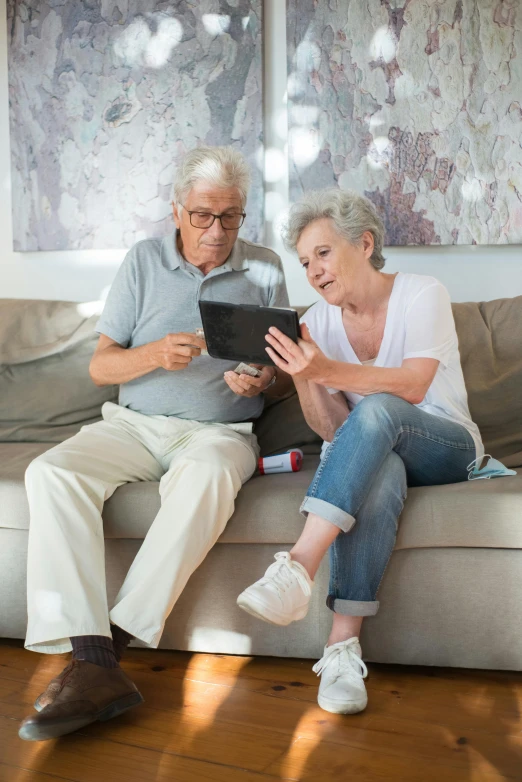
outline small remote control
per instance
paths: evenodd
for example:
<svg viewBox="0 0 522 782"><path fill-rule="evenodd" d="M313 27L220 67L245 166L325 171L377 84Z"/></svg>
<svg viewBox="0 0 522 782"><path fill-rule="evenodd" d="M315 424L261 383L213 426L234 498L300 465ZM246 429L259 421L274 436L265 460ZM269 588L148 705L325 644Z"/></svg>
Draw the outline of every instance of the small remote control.
<svg viewBox="0 0 522 782"><path fill-rule="evenodd" d="M239 375L242 374L246 374L252 377L260 377L262 373L257 369L243 362L241 362L233 371Z"/></svg>

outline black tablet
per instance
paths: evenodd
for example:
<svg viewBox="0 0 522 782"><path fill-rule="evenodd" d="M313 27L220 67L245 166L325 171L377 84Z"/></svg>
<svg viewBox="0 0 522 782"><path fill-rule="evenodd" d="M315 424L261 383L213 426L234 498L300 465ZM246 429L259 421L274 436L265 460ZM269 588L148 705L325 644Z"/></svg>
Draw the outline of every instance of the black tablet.
<svg viewBox="0 0 522 782"><path fill-rule="evenodd" d="M266 365L275 365L265 350L269 345L266 341L265 337L270 327L276 327L296 343L300 334L298 313L292 309L267 307L255 305L246 305L200 300L199 305L208 352L211 357L234 361L241 361Z"/></svg>

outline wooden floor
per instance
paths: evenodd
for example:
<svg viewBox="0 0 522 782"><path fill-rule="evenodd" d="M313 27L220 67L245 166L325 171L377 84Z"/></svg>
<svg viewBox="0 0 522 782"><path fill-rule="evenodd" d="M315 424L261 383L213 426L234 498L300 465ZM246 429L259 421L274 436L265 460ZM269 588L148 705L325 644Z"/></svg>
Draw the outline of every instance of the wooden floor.
<svg viewBox="0 0 522 782"><path fill-rule="evenodd" d="M344 717L323 712L316 704L317 679L309 661L130 650L124 666L145 696L145 704L108 723L99 723L58 741L26 743L16 737L20 720L32 711L33 700L65 663L65 659L26 652L20 642L0 641L0 782L38 782L64 780L80 782L269 782L283 779L316 782L375 781L434 782L522 780L522 674L371 665L368 686L370 702L365 713Z"/></svg>

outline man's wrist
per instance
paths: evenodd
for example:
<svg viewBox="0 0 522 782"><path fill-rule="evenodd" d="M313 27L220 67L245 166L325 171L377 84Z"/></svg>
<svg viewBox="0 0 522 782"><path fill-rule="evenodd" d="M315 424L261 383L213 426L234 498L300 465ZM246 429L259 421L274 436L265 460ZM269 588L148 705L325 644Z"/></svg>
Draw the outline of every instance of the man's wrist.
<svg viewBox="0 0 522 782"><path fill-rule="evenodd" d="M146 358L148 366L147 367L148 373L157 369L161 366L156 348L156 342L151 342L141 346L143 349L143 354ZM136 350L140 350L139 346Z"/></svg>

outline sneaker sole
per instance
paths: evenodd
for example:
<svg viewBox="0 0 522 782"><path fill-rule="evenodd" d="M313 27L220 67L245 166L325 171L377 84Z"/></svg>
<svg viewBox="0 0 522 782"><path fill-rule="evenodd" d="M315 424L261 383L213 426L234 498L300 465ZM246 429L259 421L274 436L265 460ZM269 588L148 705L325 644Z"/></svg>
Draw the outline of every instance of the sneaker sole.
<svg viewBox="0 0 522 782"><path fill-rule="evenodd" d="M21 739L28 741L40 741L52 739L71 733L97 721L104 722L122 714L134 707L139 705L145 701L142 696L138 691L129 695L119 699L110 704L97 714L89 717L69 718L60 719L44 725L40 724L27 725L21 727L18 734Z"/></svg>
<svg viewBox="0 0 522 782"><path fill-rule="evenodd" d="M324 710L331 713L340 714L355 714L363 711L367 706L367 701L362 703L353 702L348 704L344 704L329 700L318 694L318 705Z"/></svg>
<svg viewBox="0 0 522 782"><path fill-rule="evenodd" d="M268 609L261 603L255 601L252 597L248 598L241 595L237 599L236 604L244 611L258 619L277 626L286 626L295 621L299 621L307 616L309 606L308 604L290 619L280 614L278 614Z"/></svg>

